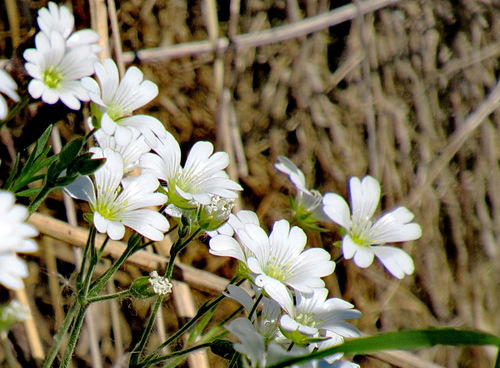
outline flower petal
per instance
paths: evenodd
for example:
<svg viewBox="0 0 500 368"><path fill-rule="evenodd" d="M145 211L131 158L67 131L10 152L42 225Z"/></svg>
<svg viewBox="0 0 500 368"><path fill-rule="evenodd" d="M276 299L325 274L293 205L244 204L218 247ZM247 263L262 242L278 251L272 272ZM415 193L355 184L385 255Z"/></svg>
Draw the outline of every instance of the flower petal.
<svg viewBox="0 0 500 368"><path fill-rule="evenodd" d="M411 275L414 271L414 263L412 258L405 252L401 249L395 247L389 246L376 246L372 247L372 251L375 255L387 269L392 275L400 279L404 278L405 275Z"/></svg>

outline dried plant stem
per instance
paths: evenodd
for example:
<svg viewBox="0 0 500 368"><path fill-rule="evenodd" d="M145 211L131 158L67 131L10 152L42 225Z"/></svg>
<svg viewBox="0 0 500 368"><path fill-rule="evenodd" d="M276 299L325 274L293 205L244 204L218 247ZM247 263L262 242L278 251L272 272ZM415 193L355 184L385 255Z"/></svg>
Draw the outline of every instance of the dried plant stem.
<svg viewBox="0 0 500 368"><path fill-rule="evenodd" d="M417 175L417 183L414 189L410 194L407 201L411 207L420 199L422 195L448 164L453 157L459 150L476 128L478 128L484 120L500 106L500 79L487 97L476 110L471 113L457 131L452 135L450 140L439 156L427 167L421 167Z"/></svg>
<svg viewBox="0 0 500 368"><path fill-rule="evenodd" d="M248 47L256 47L288 40L307 35L356 18L357 16L367 14L397 3L402 0L370 0L361 2L359 7L353 4L349 4L328 12L296 22L292 24L252 33L247 34L237 35L231 41L236 49ZM200 41L150 49L123 53L123 61L130 64L136 57L142 61L162 60L181 57L191 55L193 56L213 52L213 43L209 41ZM216 49L220 52L225 51L229 46L229 39L225 38L218 38L216 44Z"/></svg>
<svg viewBox="0 0 500 368"><path fill-rule="evenodd" d="M173 281L174 285L172 289L173 293L173 299L177 317L182 321L189 320L196 316L197 310L191 289L187 284ZM209 363L206 351L202 350L199 350L187 356L189 367L204 368L209 368ZM183 338L185 345L188 341L188 336L184 334ZM165 354L161 349L158 353Z"/></svg>
<svg viewBox="0 0 500 368"><path fill-rule="evenodd" d="M88 234L88 230L80 227L73 227L64 222L40 213L33 213L30 217L28 222L37 228L41 233L75 246L82 247L85 245ZM192 285L203 290L219 292L224 290L228 282L228 280L206 271L197 269L191 266L178 262L176 265L180 268L183 274L183 280ZM149 271L163 267L168 263L169 259L156 254L152 254L142 250L132 255L127 262L137 265ZM103 253L104 256L109 255L115 258L120 257L126 247L125 243L117 241L109 241L107 246ZM96 244L99 248L104 240L104 236L97 234L96 240Z"/></svg>
<svg viewBox="0 0 500 368"><path fill-rule="evenodd" d="M123 53L119 27L115 3L113 0L107 0L108 11L112 33L113 48L116 62L119 71L120 77L124 77L123 76L125 72L125 68L123 60ZM109 55L111 53L108 51Z"/></svg>
<svg viewBox="0 0 500 368"><path fill-rule="evenodd" d="M12 44L15 49L18 45L20 40L20 28L19 15L16 3L16 0L6 0L5 3L9 24Z"/></svg>
<svg viewBox="0 0 500 368"><path fill-rule="evenodd" d="M40 338L35 321L32 316L31 309L25 289L16 290L16 297L21 304L29 308L31 317L24 321L24 324L26 331L29 343L31 349L31 353L32 357L36 360L43 360L45 356L44 352Z"/></svg>
<svg viewBox="0 0 500 368"><path fill-rule="evenodd" d="M20 367L19 363L17 361L14 356L12 352L12 348L9 340L6 331L2 331L0 334L0 339L3 350L4 356L5 354L5 359L7 363L7 367L10 368L16 368Z"/></svg>

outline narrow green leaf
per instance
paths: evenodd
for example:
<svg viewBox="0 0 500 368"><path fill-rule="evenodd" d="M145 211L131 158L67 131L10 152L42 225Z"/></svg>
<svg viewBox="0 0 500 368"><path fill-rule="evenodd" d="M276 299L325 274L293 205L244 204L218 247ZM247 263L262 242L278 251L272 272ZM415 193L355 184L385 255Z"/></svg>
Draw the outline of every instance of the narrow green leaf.
<svg viewBox="0 0 500 368"><path fill-rule="evenodd" d="M215 311L216 307L215 305L213 308L208 311L192 329L189 335L188 342L189 343L193 343L195 342L197 337L202 335L202 333L205 328L211 320Z"/></svg>
<svg viewBox="0 0 500 368"><path fill-rule="evenodd" d="M18 170L20 159L20 154L18 151L16 158L16 160L9 176L4 186L5 191L6 190L10 190L12 185L13 185L15 176Z"/></svg>
<svg viewBox="0 0 500 368"><path fill-rule="evenodd" d="M59 160L64 168L67 168L72 161L76 158L83 146L85 141L85 137L80 137L66 144L59 154Z"/></svg>
<svg viewBox="0 0 500 368"><path fill-rule="evenodd" d="M307 355L293 358L271 366L269 368L287 367L290 365L330 356L337 353L352 354L367 354L384 350L412 350L432 347L438 345L460 346L469 345L475 346L482 345L492 345L500 347L500 337L478 331L468 330L460 330L449 328L439 329L415 330L387 333L346 341L344 344Z"/></svg>
<svg viewBox="0 0 500 368"><path fill-rule="evenodd" d="M34 149L33 154L35 157L39 157L41 154L49 139L53 126L54 125L49 125L37 141Z"/></svg>
<svg viewBox="0 0 500 368"><path fill-rule="evenodd" d="M18 192L15 193L17 197L28 197L38 195L38 194L41 190L41 187L37 188L33 188Z"/></svg>

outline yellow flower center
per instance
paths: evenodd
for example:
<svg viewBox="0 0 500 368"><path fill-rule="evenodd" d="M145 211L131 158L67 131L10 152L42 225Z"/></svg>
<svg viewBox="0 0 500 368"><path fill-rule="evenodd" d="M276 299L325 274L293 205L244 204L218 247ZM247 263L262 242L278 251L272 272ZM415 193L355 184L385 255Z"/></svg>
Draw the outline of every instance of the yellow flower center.
<svg viewBox="0 0 500 368"><path fill-rule="evenodd" d="M62 73L60 73L59 68L55 66L50 66L48 69L43 72L42 77L44 84L48 86L49 88L56 89L61 87L63 78Z"/></svg>

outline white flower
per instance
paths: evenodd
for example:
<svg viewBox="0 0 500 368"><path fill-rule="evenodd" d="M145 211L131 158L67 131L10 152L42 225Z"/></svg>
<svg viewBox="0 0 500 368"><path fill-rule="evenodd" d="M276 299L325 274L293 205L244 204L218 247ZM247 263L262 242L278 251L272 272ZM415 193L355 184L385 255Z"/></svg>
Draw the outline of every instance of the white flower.
<svg viewBox="0 0 500 368"><path fill-rule="evenodd" d="M16 91L17 87L16 83L8 73L2 69L0 69L0 93L5 94L15 101L19 101L19 97ZM8 112L8 106L6 101L4 97L0 94L0 120L4 120L7 116Z"/></svg>
<svg viewBox="0 0 500 368"><path fill-rule="evenodd" d="M125 142L125 144L118 144L114 136L107 135L102 129L97 129L94 134L100 149L104 150L109 147L109 148L120 153L124 162L124 174L129 173L139 167L140 159L143 155L151 150L150 146L145 142L145 138L138 130L132 129L132 133Z"/></svg>
<svg viewBox="0 0 500 368"><path fill-rule="evenodd" d="M305 176L301 170L289 159L283 156L278 156L279 162L275 164L275 168L281 172L288 175L291 182L295 185L297 193L295 198L292 204L292 208L295 216L298 221L305 226L310 228L317 229L316 221L329 221L328 217L324 214L322 203L323 198L320 192L313 189L309 190L306 186Z"/></svg>
<svg viewBox="0 0 500 368"><path fill-rule="evenodd" d="M37 22L41 31L49 37L52 31L55 31L61 34L65 40L67 48L73 48L85 45L90 46L92 55L101 51L101 47L96 44L99 39L98 33L90 29L85 29L72 33L74 26L74 17L70 10L64 5L59 6L53 2L49 2L46 8L41 8L38 12Z"/></svg>
<svg viewBox="0 0 500 368"><path fill-rule="evenodd" d="M353 305L339 298L334 298L326 299L328 294L328 290L324 288L314 289L313 294L304 294L300 292L295 293L296 302L294 308L292 298L289 299L289 303L285 308L287 313L280 318L280 325L286 336L289 333L297 332L305 337L328 337L328 339L318 343L313 343L314 347L318 347L320 350L343 343L343 337L359 337L360 333L355 327L348 323L344 322L344 319L352 319L361 317L361 313L357 310L353 309Z"/></svg>
<svg viewBox="0 0 500 368"><path fill-rule="evenodd" d="M23 285L21 278L28 276L28 269L24 261L16 256L16 252L25 253L31 253L38 249L37 245L32 238L38 234L38 231L32 226L25 222L28 217L28 211L26 207L15 204L15 199L14 194L6 191L0 191L0 238L2 239L0 243L0 284L12 289L21 289Z"/></svg>
<svg viewBox="0 0 500 368"><path fill-rule="evenodd" d="M28 276L28 268L25 262L21 259L13 252L8 252L6 253L0 253L0 284L8 288L15 290L21 289L24 287L21 279Z"/></svg>
<svg viewBox="0 0 500 368"><path fill-rule="evenodd" d="M159 183L152 175L144 174L137 177L123 178L123 160L120 154L107 147L103 152L95 151L94 158L106 157L106 163L94 173L95 181L95 187L88 176L80 176L71 184L64 188L73 198L88 201L94 214L93 219L96 229L102 233L107 233L111 239L116 240L123 238L126 225L151 240L158 241L163 239L163 233L168 230L169 226L168 220L159 213L145 207L161 205L166 202L167 197L160 193L156 193Z"/></svg>
<svg viewBox="0 0 500 368"><path fill-rule="evenodd" d="M80 79L93 74L91 49L88 45L66 50L65 40L59 32L52 31L49 36L40 31L36 36L35 41L36 49L27 49L22 56L28 61L24 66L33 79L28 86L28 90L33 98L42 98L43 101L49 104L54 104L60 100L67 106L74 110L78 110L81 105L80 101L88 101L88 95L85 89L81 86Z"/></svg>
<svg viewBox="0 0 500 368"><path fill-rule="evenodd" d="M197 142L192 148L187 158L184 168L180 165L181 157L181 151L178 143L170 133L166 132L165 138L158 140L158 145L152 149L158 154L150 153L146 154L141 160L141 166L145 172L153 174L157 178L166 182L169 202L180 208L196 208L198 204L209 205L214 195L224 198L233 199L237 198L237 191L241 191L243 187L228 178L227 174L223 170L229 165L229 155L224 152L213 153L213 145L209 142Z"/></svg>
<svg viewBox="0 0 500 368"><path fill-rule="evenodd" d="M28 211L26 207L22 205L15 204L15 197L13 193L6 191L0 190L0 253L11 252L15 252L28 253L36 251L38 248L34 240L29 238L31 238L38 235L38 231L32 226L25 222L28 217Z"/></svg>
<svg viewBox="0 0 500 368"><path fill-rule="evenodd" d="M99 83L91 77L82 79L82 86L88 91L90 99L98 106L101 113L100 121L101 127L106 134L115 135L118 143L123 145L125 140L131 135L130 127L137 129L144 135L148 144L152 147L156 145L156 139L165 137L166 131L162 123L155 118L145 115L132 115L133 111L147 104L158 95L158 86L149 80L143 80L143 73L135 66L128 68L123 78L119 80L118 68L112 59L104 59L103 63L94 62L94 67Z"/></svg>
<svg viewBox="0 0 500 368"><path fill-rule="evenodd" d="M354 262L360 267L365 268L371 265L375 255L393 276L401 278L414 272L414 264L412 258L404 251L396 247L379 245L391 242L400 242L418 239L422 233L421 227L416 223L411 222L414 216L406 207L399 207L384 215L373 223L371 219L377 207L380 197L380 186L377 180L370 176L365 176L362 181L355 177L350 179L350 190L352 214L347 203L341 196L331 193L326 194L323 201L325 213L336 223L346 229L346 234L343 238L342 243L343 256L347 259L354 258Z"/></svg>
<svg viewBox="0 0 500 368"><path fill-rule="evenodd" d="M336 264L330 260L330 255L324 249L316 248L309 249L304 251L307 239L303 230L297 227L291 227L285 219L275 222L272 233L269 237L261 227L253 224L247 224L237 232L239 243L233 238L226 235L218 235L210 240L211 253L236 258L246 264L249 270L255 275L254 282L257 286L263 288L270 297L282 305L286 305L290 293L287 286L305 293L311 293L314 289L324 287L324 282L319 278L332 274ZM223 248L228 252L223 255Z"/></svg>
<svg viewBox="0 0 500 368"><path fill-rule="evenodd" d="M233 236L237 230L244 227L244 224L251 224L259 225L259 220L255 212L246 210L241 210L236 214L229 214L228 220L221 226L215 231L206 232L211 238L219 234ZM213 253L215 255L219 254Z"/></svg>
<svg viewBox="0 0 500 368"><path fill-rule="evenodd" d="M248 257L252 256L251 251L232 238L234 236L238 237L238 233L240 230L244 231L245 224L251 224L259 226L259 220L255 212L246 210L241 210L236 214L230 214L227 222L216 231L212 232L211 237L215 237L218 235L225 235L210 243L210 247L209 252L214 255L219 256L228 256L245 262Z"/></svg>
<svg viewBox="0 0 500 368"><path fill-rule="evenodd" d="M240 341L240 343L234 343L234 349L249 359L252 368L259 368L267 366L292 357L292 355L287 353L285 349L280 345L272 342L268 343L265 341L265 337L258 332L253 324L246 318L241 317L234 320L229 324L225 325L225 328L237 337Z"/></svg>

